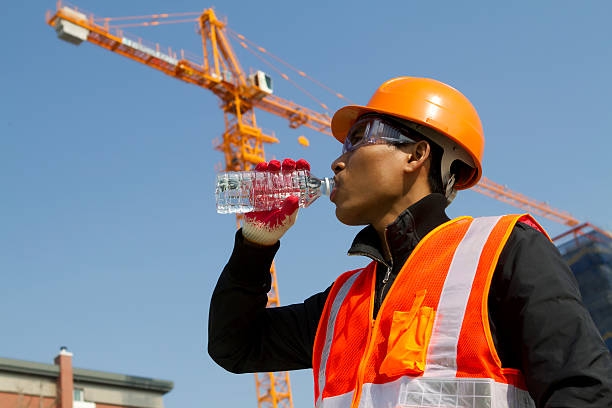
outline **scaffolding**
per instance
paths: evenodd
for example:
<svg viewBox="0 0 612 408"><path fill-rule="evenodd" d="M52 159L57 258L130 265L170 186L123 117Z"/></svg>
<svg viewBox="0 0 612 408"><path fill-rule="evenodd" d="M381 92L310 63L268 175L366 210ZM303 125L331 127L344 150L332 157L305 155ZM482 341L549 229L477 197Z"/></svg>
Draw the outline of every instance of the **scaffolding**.
<svg viewBox="0 0 612 408"><path fill-rule="evenodd" d="M609 350L612 350L612 235L587 223L574 228L554 239L559 250L571 269L577 280L585 305L589 311Z"/></svg>

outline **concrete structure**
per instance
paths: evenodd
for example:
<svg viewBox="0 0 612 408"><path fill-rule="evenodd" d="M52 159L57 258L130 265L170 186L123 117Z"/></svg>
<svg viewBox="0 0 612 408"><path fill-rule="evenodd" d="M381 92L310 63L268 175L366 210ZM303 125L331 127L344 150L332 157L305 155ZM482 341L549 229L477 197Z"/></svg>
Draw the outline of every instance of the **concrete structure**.
<svg viewBox="0 0 612 408"><path fill-rule="evenodd" d="M612 351L612 236L608 233L594 227L589 224L585 224L571 230L559 237L555 238L559 250L571 268L579 285L583 300L609 349ZM560 244L561 238L568 239Z"/></svg>
<svg viewBox="0 0 612 408"><path fill-rule="evenodd" d="M55 359L55 364L45 364L4 358L0 358L0 408L164 408L163 396L173 388L173 383L169 381L75 368L72 365L72 354L63 347Z"/></svg>

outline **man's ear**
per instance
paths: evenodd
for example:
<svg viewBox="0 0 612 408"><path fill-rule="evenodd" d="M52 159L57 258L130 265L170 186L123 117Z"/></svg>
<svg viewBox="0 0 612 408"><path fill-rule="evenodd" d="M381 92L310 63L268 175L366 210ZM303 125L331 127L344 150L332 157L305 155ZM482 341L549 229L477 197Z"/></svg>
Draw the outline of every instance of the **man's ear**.
<svg viewBox="0 0 612 408"><path fill-rule="evenodd" d="M425 141L420 141L412 145L412 152L408 160L408 164L414 169L422 166L427 160L431 154L431 149L429 144Z"/></svg>

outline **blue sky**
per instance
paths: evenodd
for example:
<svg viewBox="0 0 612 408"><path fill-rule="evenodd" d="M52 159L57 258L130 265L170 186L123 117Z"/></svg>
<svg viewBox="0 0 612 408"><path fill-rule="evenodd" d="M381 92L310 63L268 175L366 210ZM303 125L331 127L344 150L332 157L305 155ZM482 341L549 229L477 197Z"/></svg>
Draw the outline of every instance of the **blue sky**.
<svg viewBox="0 0 612 408"><path fill-rule="evenodd" d="M214 364L205 352L208 302L218 275L231 251L236 219L214 212L214 173L224 158L211 144L224 131L223 115L213 94L85 42L77 47L57 39L52 28L44 23L45 10L55 10L54 1L12 2L4 5L0 106L0 269L2 276L0 357L51 363L61 345L73 352L75 367L172 380L176 386L165 399L167 407L256 406L254 376L229 374ZM607 230L612 230L610 177L612 68L611 25L612 3L606 1L426 2L404 1L314 1L297 3L276 1L203 3L192 0L173 1L81 0L74 4L101 17L196 11L211 7L237 32L355 102L364 104L382 81L402 74L437 78L464 91L480 112L486 135L484 176ZM344 227L335 219L333 205L323 198L301 213L295 226L285 237L276 260L281 304L297 302L327 287L340 272L366 263L365 259L344 256L357 228ZM316 175L331 175L330 163L341 151L335 139L306 129L290 130L285 120L257 111L258 123L282 141L266 148L267 158L305 157ZM150 28L132 28L129 32L146 40L201 55L201 43L192 23ZM472 191L461 193L448 211L450 216L495 214L521 211ZM273 75L277 95L317 110L321 107L233 42L244 70L263 69ZM310 370L290 374L295 408L312 406L312 383ZM345 103L310 82L299 82L334 111ZM553 237L568 227L538 218ZM302 134L311 141L306 149L297 140ZM280 71L298 77L278 63Z"/></svg>

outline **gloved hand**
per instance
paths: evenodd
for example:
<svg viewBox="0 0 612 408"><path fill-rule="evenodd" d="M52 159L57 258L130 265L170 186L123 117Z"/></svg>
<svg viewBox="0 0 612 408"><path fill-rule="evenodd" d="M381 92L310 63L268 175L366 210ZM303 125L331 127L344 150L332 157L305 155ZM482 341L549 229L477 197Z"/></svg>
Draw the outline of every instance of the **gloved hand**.
<svg viewBox="0 0 612 408"><path fill-rule="evenodd" d="M242 234L247 241L261 245L274 245L286 232L295 222L298 214L299 202L299 198L295 196L288 196L282 203L280 208L267 211L250 212L245 214L242 230ZM291 159L284 159L282 164L277 160L272 160L268 163L264 162L260 163L256 166L255 171L279 172L288 173L296 170L310 170L310 165L306 160L302 159L295 161Z"/></svg>

